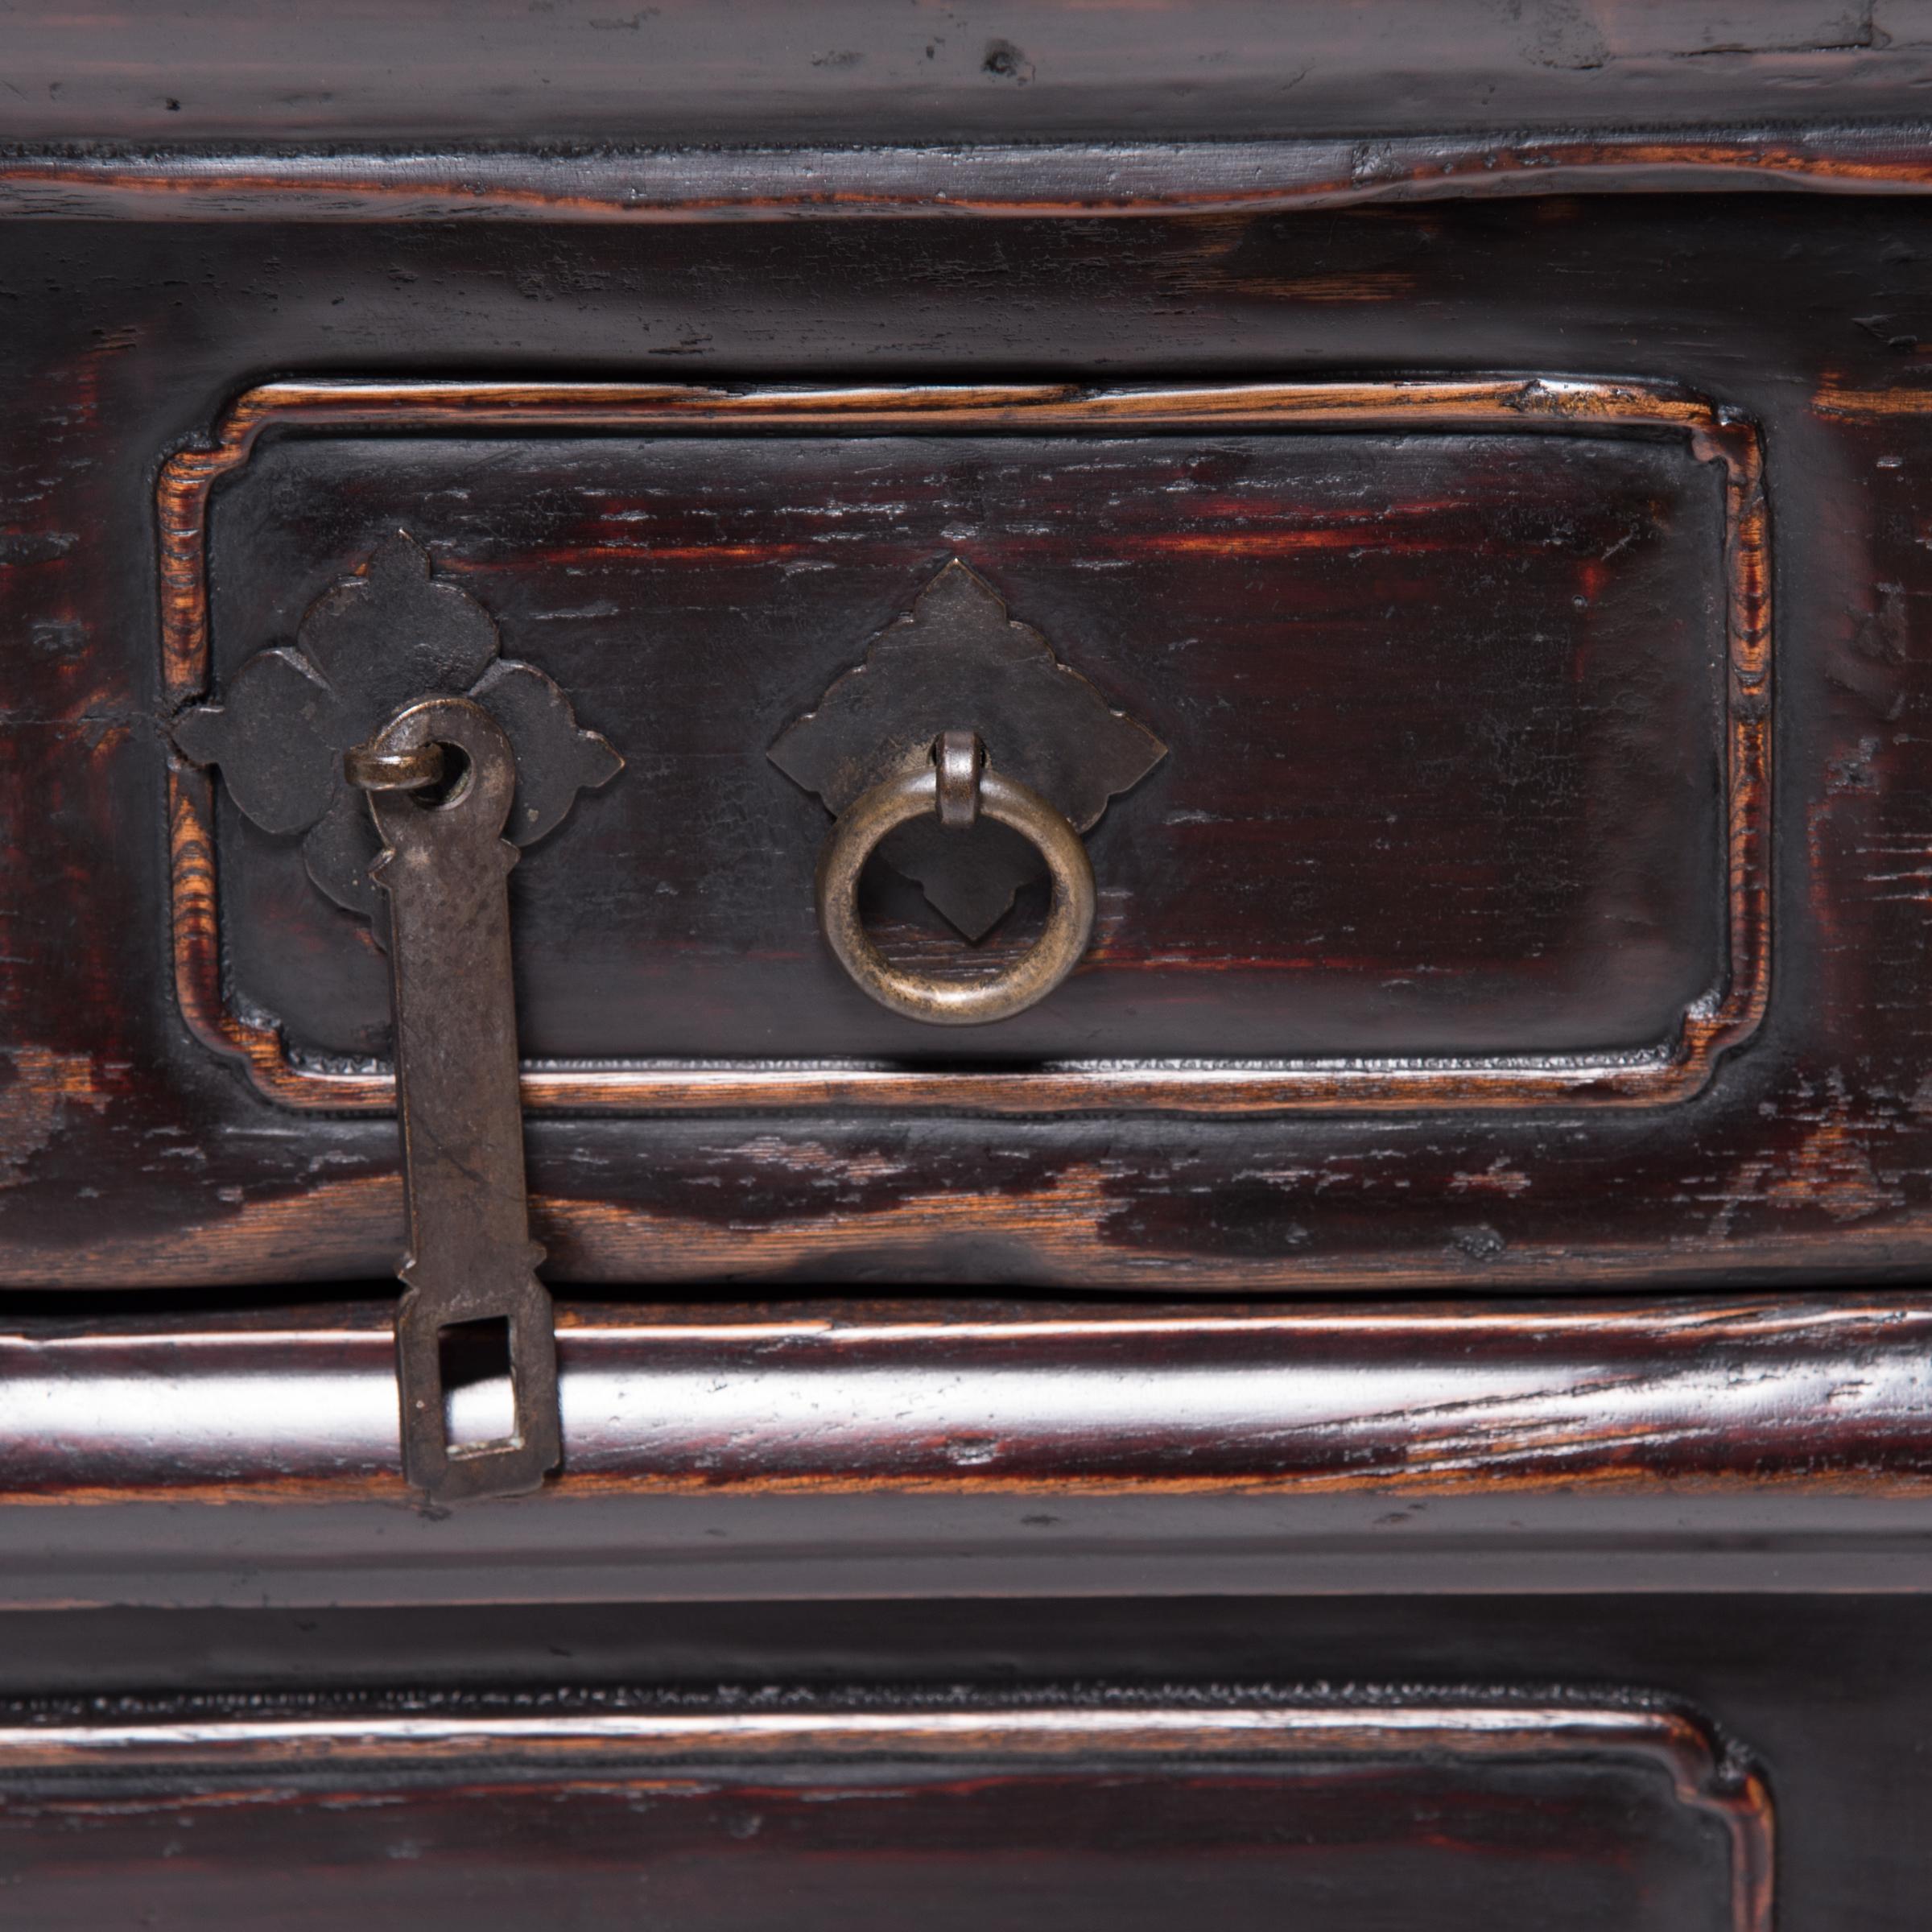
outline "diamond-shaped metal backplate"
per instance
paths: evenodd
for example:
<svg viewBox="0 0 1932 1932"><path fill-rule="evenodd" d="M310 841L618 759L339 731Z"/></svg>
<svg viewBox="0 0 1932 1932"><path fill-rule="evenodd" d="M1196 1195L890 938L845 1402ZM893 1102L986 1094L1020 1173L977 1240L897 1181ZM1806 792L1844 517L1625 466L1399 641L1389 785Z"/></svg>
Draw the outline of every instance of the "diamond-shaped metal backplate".
<svg viewBox="0 0 1932 1932"><path fill-rule="evenodd" d="M1091 683L1059 660L1039 630L1012 618L999 592L956 556L924 586L908 611L876 635L861 663L833 683L815 709L786 728L769 750L773 762L837 815L872 786L924 762L941 731L976 731L993 768L1038 791L1083 834L1097 823L1112 799L1138 784L1166 756L1166 745L1141 724L1112 708ZM921 886L929 902L969 940L981 939L1009 909L1016 890L1041 872L1038 854L1019 837L990 824L965 837L941 829L935 818L902 826L881 845L881 857Z"/></svg>

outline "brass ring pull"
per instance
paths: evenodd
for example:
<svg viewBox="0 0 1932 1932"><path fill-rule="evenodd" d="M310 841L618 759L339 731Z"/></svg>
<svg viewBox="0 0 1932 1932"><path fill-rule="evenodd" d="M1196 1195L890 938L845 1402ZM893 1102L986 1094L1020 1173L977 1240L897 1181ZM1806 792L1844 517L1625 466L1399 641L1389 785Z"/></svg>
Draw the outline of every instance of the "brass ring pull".
<svg viewBox="0 0 1932 1932"><path fill-rule="evenodd" d="M1095 882L1084 844L1069 820L1034 791L985 766L976 737L948 731L935 745L935 764L886 780L858 798L837 820L822 852L817 875L817 904L821 927L834 952L859 986L880 1004L908 1018L936 1025L978 1025L1009 1018L1045 998L1071 971L1088 945L1095 911ZM896 968L888 962L862 927L857 897L860 873L876 847L897 825L932 811L948 827L968 827L980 812L1027 837L1046 862L1052 886L1046 928L1031 948L1012 965L990 978L959 983Z"/></svg>

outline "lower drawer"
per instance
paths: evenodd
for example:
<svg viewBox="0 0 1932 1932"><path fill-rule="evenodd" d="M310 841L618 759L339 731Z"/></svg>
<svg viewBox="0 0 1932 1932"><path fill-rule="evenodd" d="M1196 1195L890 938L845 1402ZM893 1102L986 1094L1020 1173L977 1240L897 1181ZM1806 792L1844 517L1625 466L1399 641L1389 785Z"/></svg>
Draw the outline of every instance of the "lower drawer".
<svg viewBox="0 0 1932 1932"><path fill-rule="evenodd" d="M1154 1700L1092 1692L996 1707L963 1697L815 1708L778 1693L716 1709L675 1708L610 1695L584 1705L425 1702L280 1714L175 1707L74 1723L52 1711L0 1732L0 1864L10 1922L41 1926L547 1927L646 1922L655 1927L772 1928L1170 1928L1189 1915L1220 1927L1591 1932L1759 1932L1770 1924L1770 1802L1762 1781L1694 1717L1641 1700L1507 1702L1463 1697Z"/></svg>

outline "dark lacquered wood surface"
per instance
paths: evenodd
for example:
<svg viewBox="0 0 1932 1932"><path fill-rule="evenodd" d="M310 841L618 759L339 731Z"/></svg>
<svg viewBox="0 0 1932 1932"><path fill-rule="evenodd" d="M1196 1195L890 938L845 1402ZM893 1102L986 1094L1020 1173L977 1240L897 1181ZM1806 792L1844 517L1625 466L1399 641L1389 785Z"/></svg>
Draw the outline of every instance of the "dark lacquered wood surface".
<svg viewBox="0 0 1932 1932"><path fill-rule="evenodd" d="M1665 1932L1767 1932L1773 1909L1771 1799L1760 1777L1691 1716L1639 1702L1399 1699L1157 1702L1079 1692L1030 1707L956 1698L948 1708L871 1699L858 1709L710 1714L602 1699L532 1716L512 1701L275 1713L123 1711L120 1719L0 1725L0 1866L10 1909L39 1926L339 1926L347 1914L372 1927L597 1926L644 1912L653 1926L712 1928L1046 1926L1167 1926L1183 1909L1231 1926L1436 1924L1455 1927L1624 1927L1634 1918Z"/></svg>
<svg viewBox="0 0 1932 1932"><path fill-rule="evenodd" d="M10 1725L209 1724L412 1711L433 1719L671 1707L690 1716L728 1711L808 1715L846 1698L958 1708L976 1695L1012 1706L1133 1699L1144 1704L1270 1702L1261 1686L1325 1685L1327 1700L1418 1699L1554 1701L1605 1699L1703 1712L1723 1743L1746 1751L1769 1782L1776 1813L1777 1925L1790 1932L1914 1932L1923 1921L1923 1744L1929 1701L1922 1668L1932 1616L1925 1596L1829 1588L1808 1594L1527 1593L1507 1585L1487 1595L1073 1596L651 1604L636 1601L179 1611L59 1609L8 1614L0 1668Z"/></svg>
<svg viewBox="0 0 1932 1932"><path fill-rule="evenodd" d="M0 156L0 1276L29 1287L165 1290L152 1318L21 1303L0 1356L0 1679L12 1770L0 1893L31 1922L277 1918L636 1911L628 1856L648 1841L667 1896L785 1909L1016 1920L1051 1872L1053 1922L1307 1909L1311 1880L1394 1921L1744 1924L1765 1901L1736 1847L1747 1764L1775 1791L1784 1932L1905 1932L1923 1923L1927 1312L1869 1285L1932 1263L1932 1041L1925 1018L1928 794L1918 613L1926 588L1924 37L1901 6L1348 6L1294 23L1258 6L912 10L757 8L549 9L315 6L283 19L218 1L0 22L0 136L61 144ZM277 1105L175 1001L180 949L266 1027L205 898L169 933L186 820L164 824L167 591L154 539L163 459L205 449L234 397L277 377L1105 386L1481 374L1629 380L1705 395L1764 432L1772 549L1727 566L1774 595L1778 699L1740 713L1776 754L1769 1003L1694 1098L1657 1105L1203 1117L881 1109L856 1084L785 1114L582 1118L539 1097L529 1131L536 1218L559 1278L684 1284L683 1307L576 1310L564 1336L572 1467L551 1495L440 1518L411 1509L397 1480L386 1303L264 1317L200 1289L382 1273L402 1238L391 1124ZM919 1769L737 1781L720 1757L686 1782L602 1760L595 1789L516 1752L584 1715L852 1711L1199 1706L1238 1682L1325 1686L1287 1703L1659 1714L1707 1741L1635 1765L1604 1739L1518 1765L1378 1758L1323 1785L1232 1756ZM786 1307L786 1282L1187 1290L1837 1284L1802 1298L1329 1308L1143 1302ZM1484 535L1525 583L1641 576L1659 518L1622 551L1579 502L1585 555ZM1611 883L1637 956L1668 944L1619 851L1558 812L1537 866ZM1623 819L1645 787L1574 744L1566 781ZM1504 730L1544 700L1464 653L1461 679ZM1465 639L1509 605L1459 565L1445 610ZM1360 865L1363 902L1402 937L1401 855ZM908 1881L894 1829L952 1882ZM507 1752L446 1747L508 1715ZM1635 997L1609 971L1586 991L1603 1013ZM1481 821L1468 795L1435 796L1443 825ZM721 1278L750 1305L692 1311ZM302 979L279 945L250 970Z"/></svg>
<svg viewBox="0 0 1932 1932"><path fill-rule="evenodd" d="M683 149L353 145L323 154L280 145L142 149L67 142L0 155L0 207L41 218L200 223L298 219L306 224L468 220L576 223L898 218L1027 220L1044 216L1252 216L1440 200L1624 192L1789 192L1913 196L1923 192L1930 171L1910 120L1815 128L1798 123L1633 132L1629 126L1349 138L923 142L902 147L763 147Z"/></svg>
<svg viewBox="0 0 1932 1932"><path fill-rule="evenodd" d="M1909 657L1921 415L1847 412L1843 397L1893 395L1911 369L1911 303L1870 292L1922 218L1911 199L1613 196L1253 217L862 221L832 229L720 224L369 223L180 225L22 223L14 258L40 291L9 336L8 609L24 638L6 734L19 834L8 855L8 1049L14 1074L0 1253L17 1282L318 1279L386 1269L401 1239L393 1134L382 1119L291 1121L189 1036L167 985L151 506L156 458L200 438L242 382L289 369L634 374L638 365L748 376L1166 374L1439 367L1626 371L1695 387L1764 424L1777 606L1773 993L1763 1026L1699 1100L1649 1119L1532 1107L1513 1117L1075 1121L880 1117L849 1096L786 1121L532 1119L529 1137L535 1216L557 1279L869 1278L1217 1287L1715 1280L1740 1271L1857 1277L1922 1263L1932 1148L1913 1098L1932 1062L1919 1019L1925 910L1912 879L1927 786ZM1401 899L1400 852L1364 894Z"/></svg>

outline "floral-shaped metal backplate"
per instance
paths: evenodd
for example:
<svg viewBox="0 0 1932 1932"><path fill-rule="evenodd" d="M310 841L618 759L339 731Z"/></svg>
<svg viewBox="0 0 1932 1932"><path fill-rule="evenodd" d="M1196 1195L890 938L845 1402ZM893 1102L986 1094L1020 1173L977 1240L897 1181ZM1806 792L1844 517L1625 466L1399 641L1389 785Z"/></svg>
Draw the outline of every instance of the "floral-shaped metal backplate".
<svg viewBox="0 0 1932 1932"><path fill-rule="evenodd" d="M310 877L336 904L380 922L379 896L368 871L382 848L365 794L349 786L343 776L343 753L367 740L404 706L431 696L467 696L488 711L508 735L517 760L517 786L505 836L522 847L539 840L563 821L580 790L600 787L622 768L622 761L601 733L579 727L569 700L551 678L530 663L502 658L497 627L488 611L460 588L434 577L427 553L401 530L374 551L364 572L322 595L303 617L294 646L264 648L242 663L219 703L194 705L175 720L172 737L181 753L196 765L217 766L238 809L270 833L303 836L302 850Z"/></svg>

